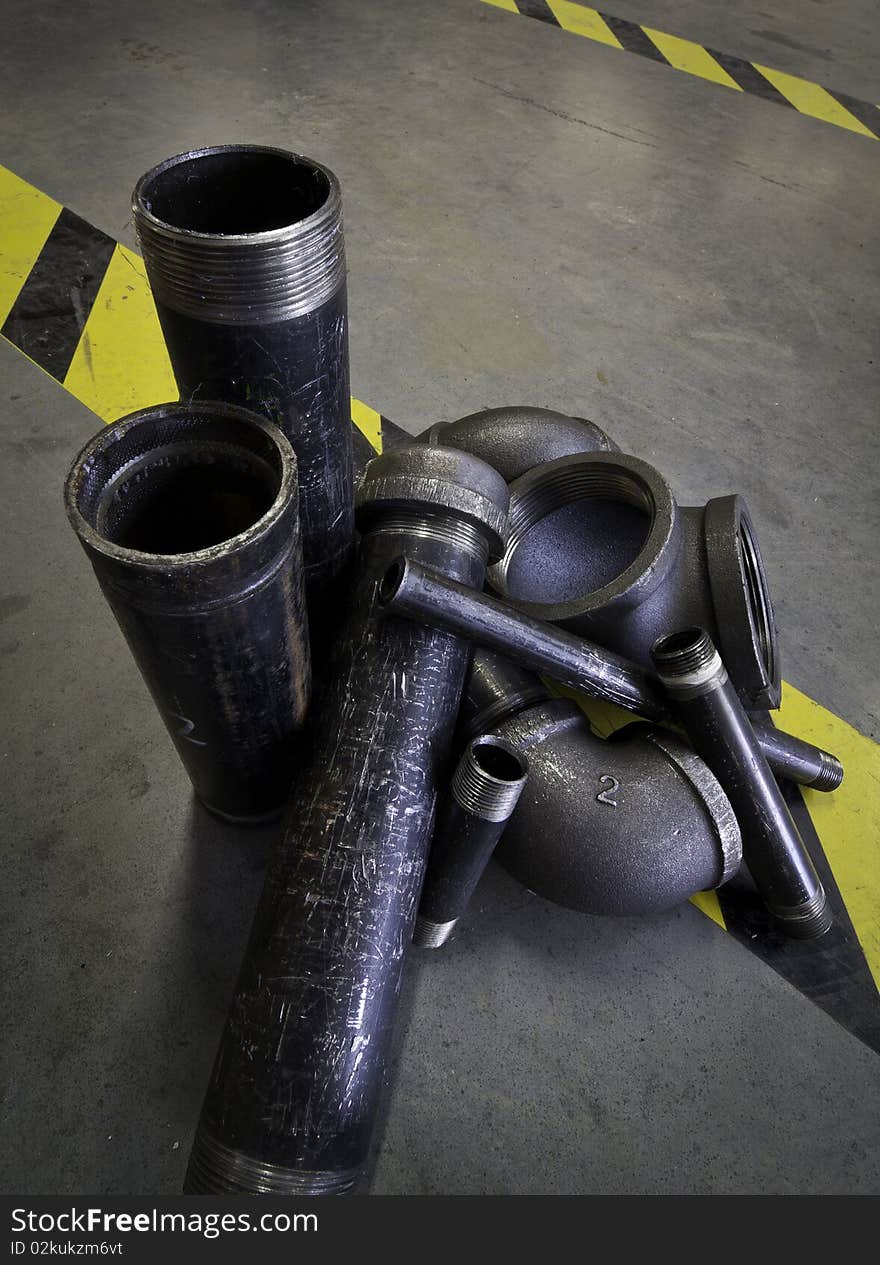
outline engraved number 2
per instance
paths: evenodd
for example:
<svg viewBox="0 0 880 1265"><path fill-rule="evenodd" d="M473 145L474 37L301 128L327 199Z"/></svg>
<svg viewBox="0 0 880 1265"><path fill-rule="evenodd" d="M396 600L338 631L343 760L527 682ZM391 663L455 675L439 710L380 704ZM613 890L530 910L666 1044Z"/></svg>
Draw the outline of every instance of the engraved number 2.
<svg viewBox="0 0 880 1265"><path fill-rule="evenodd" d="M612 797L619 788L620 784L617 778L607 774L604 774L599 776L599 784L601 788L596 797L597 802L609 805L616 808L618 806L616 800Z"/></svg>

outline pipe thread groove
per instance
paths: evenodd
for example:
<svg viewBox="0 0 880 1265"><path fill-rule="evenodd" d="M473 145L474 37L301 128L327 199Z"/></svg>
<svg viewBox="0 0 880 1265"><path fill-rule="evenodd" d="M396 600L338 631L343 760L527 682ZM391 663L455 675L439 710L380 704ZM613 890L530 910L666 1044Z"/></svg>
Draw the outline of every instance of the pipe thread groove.
<svg viewBox="0 0 880 1265"><path fill-rule="evenodd" d="M359 1176L357 1170L329 1171L306 1171L289 1168L257 1159L222 1143L200 1123L194 1143L183 1192L188 1195L248 1194L255 1195L342 1195L350 1192Z"/></svg>
<svg viewBox="0 0 880 1265"><path fill-rule="evenodd" d="M829 930L833 922L833 916L828 906L826 893L821 883L817 883L817 888L813 896L796 906L776 906L768 903L768 907L777 919L785 925L786 932L795 938L809 939L821 937Z"/></svg>
<svg viewBox="0 0 880 1265"><path fill-rule="evenodd" d="M413 938L413 945L422 948L437 948L445 944L450 937L458 922L458 918L445 922L437 922L419 915L416 920Z"/></svg>
<svg viewBox="0 0 880 1265"><path fill-rule="evenodd" d="M419 539L428 539L462 550L482 563L487 562L489 543L484 530L469 520L452 516L447 512L426 510L416 507L410 510L402 507L395 511L384 515L373 524L367 525L364 531L373 534L398 534Z"/></svg>
<svg viewBox="0 0 880 1265"><path fill-rule="evenodd" d="M146 173L136 185L132 205L135 224L147 264L150 285L157 301L185 315L222 324L255 324L287 320L316 310L345 283L345 262L341 194L338 180L327 168L303 156L270 147L242 145L211 147L174 156ZM183 190L187 199L187 214L180 215L200 227L165 220L166 208ZM240 206L242 188L249 192L252 204L266 203L264 224L256 225ZM222 210L227 199L234 204L224 224ZM205 207L220 206L216 220ZM212 232L208 225L223 225Z"/></svg>
<svg viewBox="0 0 880 1265"><path fill-rule="evenodd" d="M527 763L521 753L509 742L494 735L484 735L470 741L453 775L451 790L456 802L471 815L487 821L499 823L507 821L515 808L527 778Z"/></svg>

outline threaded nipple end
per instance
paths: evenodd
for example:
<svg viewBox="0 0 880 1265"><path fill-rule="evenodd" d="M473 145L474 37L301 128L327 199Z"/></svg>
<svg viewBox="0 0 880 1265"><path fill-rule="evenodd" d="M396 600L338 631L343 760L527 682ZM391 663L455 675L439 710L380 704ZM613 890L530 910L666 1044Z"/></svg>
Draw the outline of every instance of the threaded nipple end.
<svg viewBox="0 0 880 1265"><path fill-rule="evenodd" d="M419 915L417 918L413 935L413 945L422 948L438 948L445 944L450 937L458 922L458 918L443 922L437 922Z"/></svg>
<svg viewBox="0 0 880 1265"><path fill-rule="evenodd" d="M652 645L651 654L655 667L662 681L673 690L683 687L689 689L721 679L725 671L721 658L709 634L701 628L689 627L660 638Z"/></svg>
<svg viewBox="0 0 880 1265"><path fill-rule="evenodd" d="M833 917L828 907L826 894L820 882L816 891L812 897L796 906L768 906L781 925L786 934L797 939L816 939L825 934L833 925Z"/></svg>
<svg viewBox="0 0 880 1265"><path fill-rule="evenodd" d="M844 769L840 760L829 752L820 749L820 770L809 784L812 788L826 792L833 791L841 785L844 777Z"/></svg>
<svg viewBox="0 0 880 1265"><path fill-rule="evenodd" d="M153 294L160 303L192 318L226 324L256 324L286 320L314 311L345 283L345 263L340 184L333 173L307 157L279 149L256 145L226 145L193 151L170 158L142 176L133 194L133 215Z"/></svg>
<svg viewBox="0 0 880 1265"><path fill-rule="evenodd" d="M451 790L454 798L460 806L473 816L487 821L499 823L508 820L514 810L527 778L528 768L525 756L505 739L489 734L475 738L469 744L453 775Z"/></svg>
<svg viewBox="0 0 880 1265"><path fill-rule="evenodd" d="M339 1171L312 1171L290 1168L264 1161L227 1146L214 1137L204 1124L200 1123L193 1146L183 1190L185 1195L214 1195L237 1194L264 1195L341 1195L350 1193L360 1175L356 1168Z"/></svg>

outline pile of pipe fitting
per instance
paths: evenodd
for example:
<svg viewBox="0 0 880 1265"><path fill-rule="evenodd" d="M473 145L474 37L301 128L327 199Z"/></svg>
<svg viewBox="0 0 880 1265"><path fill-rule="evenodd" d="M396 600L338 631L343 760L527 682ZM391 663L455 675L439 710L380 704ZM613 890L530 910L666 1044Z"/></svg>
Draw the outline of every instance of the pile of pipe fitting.
<svg viewBox="0 0 880 1265"><path fill-rule="evenodd" d="M188 1193L344 1193L355 1187L365 1165L408 945L441 946L451 934L493 852L513 877L549 900L598 915L660 912L727 881L744 861L760 896L787 935L816 938L831 925L824 892L775 778L832 791L844 775L837 758L775 728L766 714L781 701L776 627L753 523L738 495L682 508L660 472L619 448L592 422L538 408L495 408L440 426L371 460L357 480L350 417L346 283L339 181L326 167L298 155L260 146L222 146L177 156L148 172L135 187L134 219L181 399L126 416L100 432L76 458L65 487L67 511L204 808L239 825L285 816L284 838L273 854L194 1140L185 1188ZM640 718L603 741L564 686Z"/></svg>

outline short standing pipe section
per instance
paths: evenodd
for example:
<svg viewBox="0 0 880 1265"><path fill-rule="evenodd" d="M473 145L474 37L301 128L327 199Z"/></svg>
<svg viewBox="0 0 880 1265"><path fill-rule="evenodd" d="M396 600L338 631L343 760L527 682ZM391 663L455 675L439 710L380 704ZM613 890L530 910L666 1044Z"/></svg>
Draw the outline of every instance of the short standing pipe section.
<svg viewBox="0 0 880 1265"><path fill-rule="evenodd" d="M761 749L760 744L709 634L699 628L688 628L660 638L652 648L652 658L693 745L714 773L734 808L743 834L744 858L764 902L786 932L796 938L815 938L825 933L832 924L823 887Z"/></svg>
<svg viewBox="0 0 880 1265"><path fill-rule="evenodd" d="M229 405L201 402L165 404L143 410L102 429L77 456L65 484L66 511L200 798L214 814L248 823L279 814L294 771L295 750L305 719L310 687L310 665L298 517L296 460L284 434L257 416Z"/></svg>
<svg viewBox="0 0 880 1265"><path fill-rule="evenodd" d="M439 789L447 782L450 751L470 650L454 635L378 617L375 594L389 562L404 549L465 584L482 585L488 556L500 556L506 529L508 487L496 472L474 457L450 450L420 446L389 451L369 464L358 495L361 539L358 575L327 667L325 695L315 720L312 755L293 792L285 838L270 865L246 956L202 1111L185 1186L188 1193L342 1193L352 1188L364 1163L375 1117L406 947L411 943Z"/></svg>
<svg viewBox="0 0 880 1265"><path fill-rule="evenodd" d="M340 186L334 174L318 162L283 150L255 145L227 145L187 152L162 162L140 178L133 195L134 220L174 373L183 398L221 399L253 409L279 425L292 444L298 461L303 549L310 614L318 621L353 541L353 481L345 259Z"/></svg>
<svg viewBox="0 0 880 1265"><path fill-rule="evenodd" d="M482 735L469 742L453 776L449 793L439 813L428 862L413 942L419 947L436 948L445 944L465 910L519 800L527 779L528 765L524 755L505 739L492 735Z"/></svg>
<svg viewBox="0 0 880 1265"><path fill-rule="evenodd" d="M392 562L382 587L382 601L386 610L459 634L488 649L493 649L520 665L546 675L593 698L609 701L648 720L673 721L673 711L655 674L565 630L543 622L485 594L476 593L403 557ZM762 725L755 731L774 773L826 792L835 789L843 779L843 766L835 756L782 731Z"/></svg>

